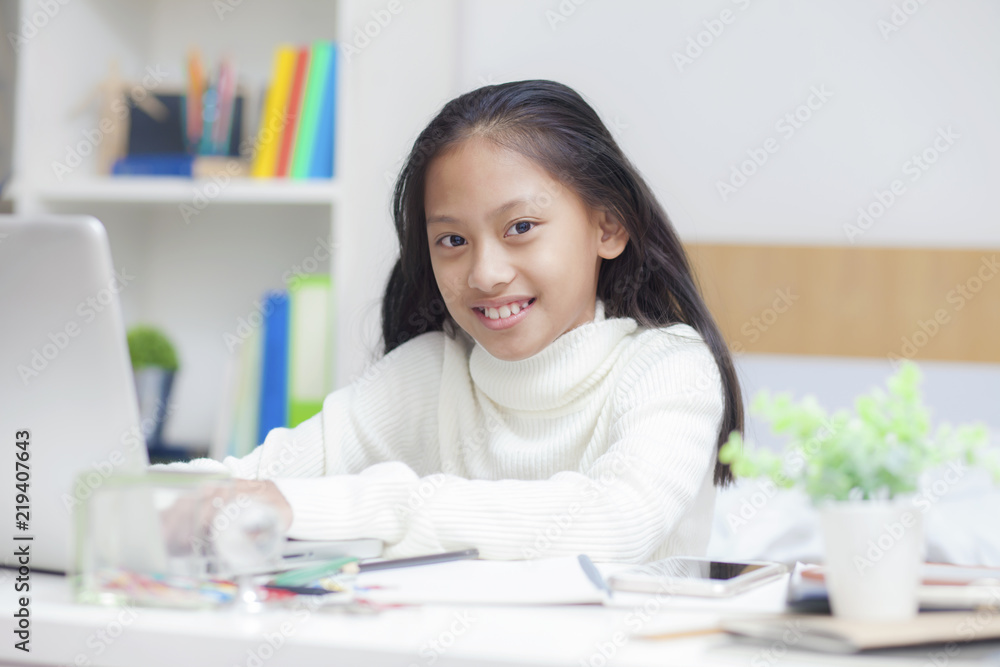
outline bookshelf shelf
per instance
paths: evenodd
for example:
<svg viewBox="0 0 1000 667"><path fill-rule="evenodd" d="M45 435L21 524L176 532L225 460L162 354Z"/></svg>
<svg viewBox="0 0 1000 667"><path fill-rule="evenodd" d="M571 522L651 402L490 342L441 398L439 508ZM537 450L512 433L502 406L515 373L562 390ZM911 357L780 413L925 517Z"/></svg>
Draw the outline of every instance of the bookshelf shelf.
<svg viewBox="0 0 1000 667"><path fill-rule="evenodd" d="M298 205L332 205L340 199L342 190L338 181L298 181L264 180L240 178L221 186L211 179L151 177L96 178L45 188L38 193L40 198L48 202L73 203L158 203L175 204L192 203L196 199L212 203Z"/></svg>

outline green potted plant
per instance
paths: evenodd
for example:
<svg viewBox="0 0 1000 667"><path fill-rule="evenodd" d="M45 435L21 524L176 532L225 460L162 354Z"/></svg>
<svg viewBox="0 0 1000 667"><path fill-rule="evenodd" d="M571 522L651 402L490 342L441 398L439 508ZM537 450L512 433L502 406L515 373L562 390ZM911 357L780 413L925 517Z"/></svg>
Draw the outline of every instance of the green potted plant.
<svg viewBox="0 0 1000 667"><path fill-rule="evenodd" d="M877 389L856 399L853 412L845 409L830 415L810 396L795 403L788 394L759 393L754 399L750 411L766 419L774 433L790 437L782 454L765 450L747 451L739 432L733 432L720 451L720 460L730 464L735 477L769 477L778 488L801 488L820 510L824 546L826 582L834 615L860 620L888 620L912 617L918 610L917 591L923 554L923 514L930 504L918 494L923 476L951 462L985 467L1000 481L1000 452L986 450L987 432L981 425L967 425L955 428L943 424L933 432L919 389L921 375L915 363L905 361L887 383L887 391Z"/></svg>
<svg viewBox="0 0 1000 667"><path fill-rule="evenodd" d="M129 350L134 375L139 406L142 431L150 448L154 448L162 445L162 433L167 414L167 407L175 375L179 368L178 358L174 346L166 335L158 328L140 324L129 329L127 336Z"/></svg>

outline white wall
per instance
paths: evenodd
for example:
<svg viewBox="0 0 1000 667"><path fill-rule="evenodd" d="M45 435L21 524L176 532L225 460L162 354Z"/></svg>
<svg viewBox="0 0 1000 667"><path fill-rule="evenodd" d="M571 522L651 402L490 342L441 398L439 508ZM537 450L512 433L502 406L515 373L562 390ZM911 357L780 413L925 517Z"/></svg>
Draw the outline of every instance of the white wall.
<svg viewBox="0 0 1000 667"><path fill-rule="evenodd" d="M843 224L856 221L857 210L898 177L907 190L857 242L861 244L1000 247L1000 225L994 212L994 185L1000 177L1000 162L994 158L1000 143L1000 77L999 4L986 0L920 3L916 0L849 0L823 3L768 0L714 0L710 2L598 1L519 1L474 0L464 3L460 83L464 91L489 82L548 77L573 86L597 107L608 125L619 124L620 142L653 186L686 240L764 243L847 244ZM747 182L724 202L715 185L770 137L779 147ZM938 129L950 127L960 136L915 182L902 169L911 156L932 145ZM774 125L807 101L814 88L831 94L792 135ZM919 8L899 29L883 38L879 26L901 3ZM679 68L673 59L699 37L707 44L699 57ZM712 38L705 25L729 11L731 22ZM564 21L553 21L563 8L574 10Z"/></svg>

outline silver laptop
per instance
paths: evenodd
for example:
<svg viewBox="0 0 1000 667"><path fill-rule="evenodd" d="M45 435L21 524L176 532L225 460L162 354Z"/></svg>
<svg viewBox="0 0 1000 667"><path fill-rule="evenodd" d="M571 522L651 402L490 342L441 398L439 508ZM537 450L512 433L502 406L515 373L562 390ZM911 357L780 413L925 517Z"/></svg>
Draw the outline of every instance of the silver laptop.
<svg viewBox="0 0 1000 667"><path fill-rule="evenodd" d="M73 513L110 474L141 472L148 464L147 448L142 434L118 291L133 278L129 267L114 267L105 230L97 219L87 216L0 216L0 434L0 452L9 459L0 463L7 489L0 489L0 518L4 543L2 564L17 567L26 559L32 569L64 572L73 569L72 539ZM365 559L380 556L383 545L379 539L361 539L330 542L287 542L284 553L289 563L347 555Z"/></svg>
<svg viewBox="0 0 1000 667"><path fill-rule="evenodd" d="M19 565L27 561L32 570L65 571L72 567L71 538L73 511L112 473L141 471L148 463L146 446L139 427L138 411L118 293L127 277L115 273L104 227L91 217L36 217L0 216L0 305L2 337L0 375L0 452L9 460L0 462L5 489L0 494L0 509L5 547L2 552L4 565ZM82 483L74 485L81 472L87 473Z"/></svg>

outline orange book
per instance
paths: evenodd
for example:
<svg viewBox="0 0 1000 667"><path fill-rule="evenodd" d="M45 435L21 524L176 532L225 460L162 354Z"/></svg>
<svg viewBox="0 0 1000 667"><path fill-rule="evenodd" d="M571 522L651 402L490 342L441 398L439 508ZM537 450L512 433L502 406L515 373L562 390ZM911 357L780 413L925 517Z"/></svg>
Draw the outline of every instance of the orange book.
<svg viewBox="0 0 1000 667"><path fill-rule="evenodd" d="M287 123L282 136L275 173L275 177L285 177L289 176L292 155L297 134L299 120L305 88L306 74L309 67L310 53L309 48L301 48L297 55L291 90L288 99L286 114Z"/></svg>

